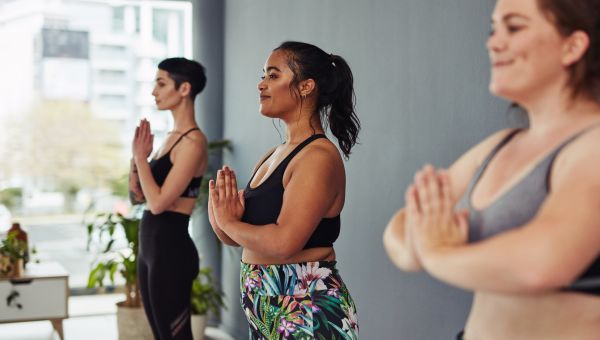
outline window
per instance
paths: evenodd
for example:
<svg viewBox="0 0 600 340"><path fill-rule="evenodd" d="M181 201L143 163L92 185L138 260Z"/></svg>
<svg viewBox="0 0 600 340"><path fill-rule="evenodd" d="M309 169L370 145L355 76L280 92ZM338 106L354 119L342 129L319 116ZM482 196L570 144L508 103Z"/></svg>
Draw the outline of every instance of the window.
<svg viewBox="0 0 600 340"><path fill-rule="evenodd" d="M165 115L156 113L151 92L157 61L170 56L191 57L191 34L182 34L182 27L191 27L191 1L139 1L135 0L107 1L74 0L57 2L51 13L39 12L38 0L0 1L0 46L10 46L11 52L3 54L0 70L6 80L0 83L0 91L5 99L0 107L0 233L6 230L4 226L11 218L19 222L28 232L31 245L37 247L39 259L60 261L70 272L69 284L75 289L85 287L93 255L86 251L87 233L81 222L98 212L126 211L131 209L127 199L127 176L133 127L142 118L163 119ZM164 134L170 127L162 120L152 125L157 135ZM140 65L149 65L137 73Z"/></svg>

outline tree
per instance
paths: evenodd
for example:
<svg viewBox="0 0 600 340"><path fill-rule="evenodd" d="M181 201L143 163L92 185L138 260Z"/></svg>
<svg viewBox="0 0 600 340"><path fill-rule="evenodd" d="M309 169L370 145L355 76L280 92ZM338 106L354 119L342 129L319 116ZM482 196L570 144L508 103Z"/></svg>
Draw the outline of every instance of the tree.
<svg viewBox="0 0 600 340"><path fill-rule="evenodd" d="M112 182L126 173L128 164L120 134L121 129L120 122L109 121L95 117L86 103L67 101L44 101L15 122L12 136L7 142L10 150L14 152L10 167L28 182L43 190L55 190L64 192L68 202L82 188L109 187Z"/></svg>

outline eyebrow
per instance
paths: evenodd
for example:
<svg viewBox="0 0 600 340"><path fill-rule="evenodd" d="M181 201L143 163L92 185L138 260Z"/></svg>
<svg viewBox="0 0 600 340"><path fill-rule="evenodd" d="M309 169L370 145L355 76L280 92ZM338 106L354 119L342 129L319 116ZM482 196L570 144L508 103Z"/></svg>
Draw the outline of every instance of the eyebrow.
<svg viewBox="0 0 600 340"><path fill-rule="evenodd" d="M271 70L274 70L280 72L282 71L278 68L274 66L268 66L266 70L266 71L264 69L262 70L266 72L267 72Z"/></svg>
<svg viewBox="0 0 600 340"><path fill-rule="evenodd" d="M508 13L502 17L502 21L505 22L515 18L518 19L523 19L527 21L528 21L532 20L527 16L522 14L516 13ZM495 21L492 17L492 23L495 23Z"/></svg>
<svg viewBox="0 0 600 340"><path fill-rule="evenodd" d="M163 80L165 80L161 77L158 77L157 76L156 81Z"/></svg>

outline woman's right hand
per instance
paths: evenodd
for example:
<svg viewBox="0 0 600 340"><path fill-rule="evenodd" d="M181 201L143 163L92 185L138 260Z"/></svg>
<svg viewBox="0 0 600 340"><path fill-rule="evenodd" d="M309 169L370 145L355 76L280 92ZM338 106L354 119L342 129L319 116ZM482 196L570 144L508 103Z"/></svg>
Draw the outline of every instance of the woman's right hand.
<svg viewBox="0 0 600 340"><path fill-rule="evenodd" d="M153 141L154 135L151 133L150 124L145 118L139 122L141 123L136 127L134 138L132 144L132 150L134 159L147 159L150 155L152 151L153 147Z"/></svg>
<svg viewBox="0 0 600 340"><path fill-rule="evenodd" d="M207 207L209 222L218 238L224 243L231 246L239 246L239 244L230 238L221 228L216 220L215 215L213 200L209 193ZM231 171L233 179L229 184L237 189L237 185L235 180L235 176L231 170L225 165L221 171ZM238 192L239 200L243 210L244 204L243 190Z"/></svg>

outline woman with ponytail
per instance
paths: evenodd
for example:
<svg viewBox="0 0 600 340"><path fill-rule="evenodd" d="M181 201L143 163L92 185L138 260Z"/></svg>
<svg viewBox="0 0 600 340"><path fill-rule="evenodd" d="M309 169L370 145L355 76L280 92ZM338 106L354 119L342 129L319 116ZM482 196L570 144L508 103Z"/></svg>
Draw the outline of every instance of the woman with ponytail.
<svg viewBox="0 0 600 340"><path fill-rule="evenodd" d="M286 141L268 152L258 163L245 190L238 191L235 172L225 165L217 174L216 181L210 181L209 218L214 231L225 244L243 247L241 270L241 295L242 307L248 319L251 339L313 339L357 339L358 331L355 305L336 268L336 258L333 244L340 232L340 216L345 200L345 172L342 158L337 148L324 134L327 125L337 140L341 151L346 159L357 140L360 124L354 109L353 73L342 57L327 53L314 45L298 42L284 42L271 53L264 66L262 79L258 85L261 115L280 119L286 124Z"/></svg>

